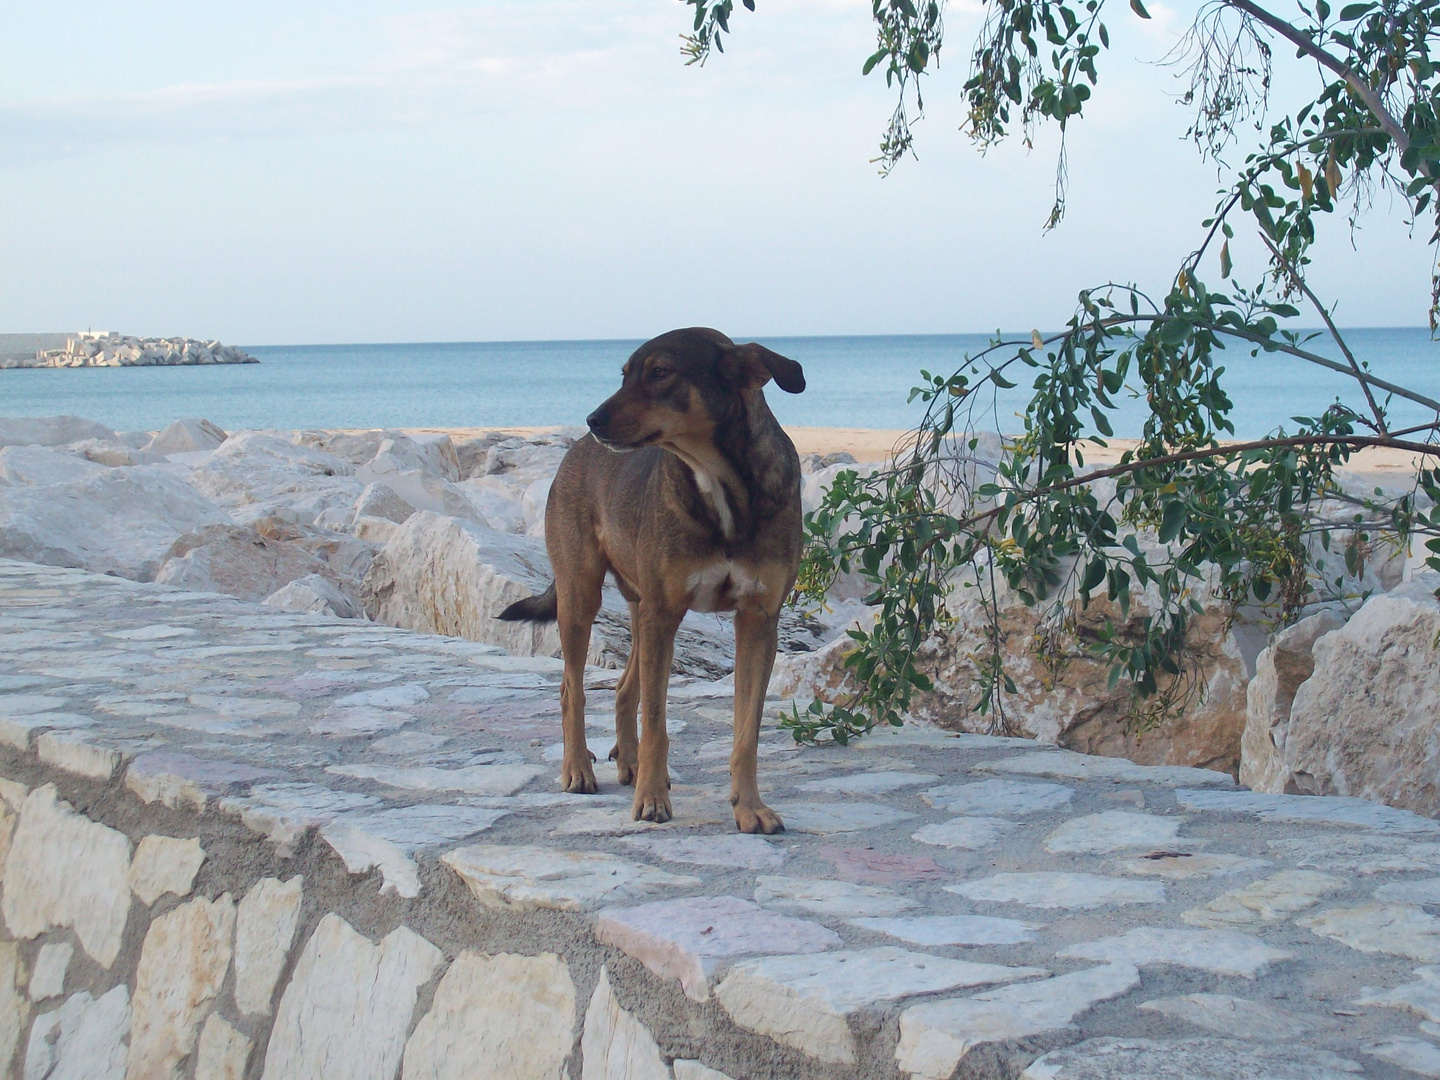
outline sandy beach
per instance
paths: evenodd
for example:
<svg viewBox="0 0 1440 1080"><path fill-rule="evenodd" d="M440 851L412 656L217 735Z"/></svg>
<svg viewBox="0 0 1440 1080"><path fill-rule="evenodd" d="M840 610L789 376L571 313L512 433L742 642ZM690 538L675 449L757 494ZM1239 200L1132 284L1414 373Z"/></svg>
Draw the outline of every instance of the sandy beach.
<svg viewBox="0 0 1440 1080"><path fill-rule="evenodd" d="M876 462L889 459L897 447L903 445L912 433L901 429L877 429L842 427L785 427L800 454L828 454L847 452L859 462ZM1387 487L1408 486L1411 477L1419 465L1417 455L1407 451L1384 448L1366 448L1352 457L1348 471L1368 482ZM451 428L405 428L406 434L445 433L458 443L494 432L525 437L562 429L553 427ZM1115 463L1125 451L1138 445L1138 439L1110 439L1105 447L1091 445L1084 451L1087 463L1097 467Z"/></svg>

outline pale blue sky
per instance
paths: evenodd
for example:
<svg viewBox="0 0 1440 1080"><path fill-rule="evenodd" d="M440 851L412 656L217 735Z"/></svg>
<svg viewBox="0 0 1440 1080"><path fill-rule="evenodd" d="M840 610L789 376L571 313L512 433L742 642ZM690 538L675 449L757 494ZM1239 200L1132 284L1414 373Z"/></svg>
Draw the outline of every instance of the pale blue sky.
<svg viewBox="0 0 1440 1080"><path fill-rule="evenodd" d="M148 334L179 333L245 343L640 337L697 322L745 335L954 332L1056 325L1070 312L1078 288L1111 277L1162 289L1214 201L1215 176L1180 139L1187 122L1171 72L1157 66L1182 18L1161 4L1148 25L1112 0L1112 42L1091 116L1072 132L1070 214L1059 230L1042 236L1054 169L1053 137L978 154L957 130L974 8L952 4L943 67L927 84L928 119L917 128L919 156L882 180L869 162L892 103L881 79L858 74L873 41L867 0L759 0L757 15L737 11L727 53L702 69L683 67L677 47L689 10L673 0L529 0L451 4L374 0L171 0L9 2L0 15L0 332L98 327ZM1354 252L1342 221L1331 223L1315 281L1347 325L1416 325L1424 321L1431 258L1384 201L1365 221ZM1253 253L1237 248L1237 273L1249 280L1261 269ZM1297 73L1281 86L1296 93L1315 78Z"/></svg>

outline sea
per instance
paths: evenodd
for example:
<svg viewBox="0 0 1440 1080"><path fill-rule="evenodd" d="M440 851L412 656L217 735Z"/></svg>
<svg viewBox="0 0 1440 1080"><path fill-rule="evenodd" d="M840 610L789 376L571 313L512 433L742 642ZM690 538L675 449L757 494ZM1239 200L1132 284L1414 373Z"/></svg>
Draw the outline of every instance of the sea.
<svg viewBox="0 0 1440 1080"><path fill-rule="evenodd" d="M67 413L94 419L118 430L155 430L181 417L204 417L227 429L478 427L581 425L585 416L619 386L621 366L639 340L244 346L260 364L195 367L0 370L0 416L37 416ZM758 340L804 365L808 388L796 396L769 385L766 397L782 424L799 426L904 429L918 422L925 406L908 398L922 371L949 374L991 343L991 335L940 335L765 337ZM1349 379L1296 358L1230 347L1225 354L1223 384L1235 405L1232 416L1237 438L1261 437L1282 426L1294 429L1293 417L1318 415L1339 396L1352 403L1360 399ZM1440 345L1424 328L1363 328L1344 331L1351 348L1375 375L1440 401ZM1034 372L1027 372L975 426L1007 432L1019 431ZM1147 412L1142 398L1122 392L1113 425L1116 437L1139 436ZM1398 400L1391 404L1392 429L1435 419L1425 407ZM1333 346L1318 338L1306 347L1338 359Z"/></svg>

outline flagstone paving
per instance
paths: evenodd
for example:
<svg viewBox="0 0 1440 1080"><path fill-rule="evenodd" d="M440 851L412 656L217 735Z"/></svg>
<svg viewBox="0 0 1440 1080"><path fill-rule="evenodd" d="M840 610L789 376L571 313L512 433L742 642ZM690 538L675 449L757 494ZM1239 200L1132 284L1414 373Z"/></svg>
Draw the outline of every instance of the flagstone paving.
<svg viewBox="0 0 1440 1080"><path fill-rule="evenodd" d="M493 647L67 570L0 560L0 1075L317 1077L334 1061L355 1077L458 1076L456 1061L485 1062L495 1076L568 1076L580 1080L806 1077L1180 1078L1440 1076L1440 905L1440 822L1358 800L1250 794L1221 773L1138 765L1025 743L909 726L842 747L798 747L769 720L761 740L761 788L790 828L771 838L736 834L728 801L729 686L676 679L669 711L675 821L636 823L607 753L614 736L614 671L588 671L588 726L601 792L585 797L557 790L559 660L512 657Z"/></svg>

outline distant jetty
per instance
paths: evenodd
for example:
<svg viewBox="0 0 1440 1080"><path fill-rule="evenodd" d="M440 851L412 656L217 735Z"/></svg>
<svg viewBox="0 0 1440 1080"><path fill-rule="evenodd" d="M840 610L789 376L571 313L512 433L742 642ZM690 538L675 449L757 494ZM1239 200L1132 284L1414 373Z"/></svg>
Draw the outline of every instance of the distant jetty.
<svg viewBox="0 0 1440 1080"><path fill-rule="evenodd" d="M143 338L106 331L85 331L66 335L0 335L0 369L33 368L73 368L234 364L258 363L257 358L233 346L226 346L217 341L202 341L183 337Z"/></svg>

